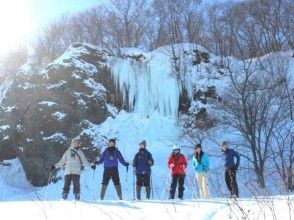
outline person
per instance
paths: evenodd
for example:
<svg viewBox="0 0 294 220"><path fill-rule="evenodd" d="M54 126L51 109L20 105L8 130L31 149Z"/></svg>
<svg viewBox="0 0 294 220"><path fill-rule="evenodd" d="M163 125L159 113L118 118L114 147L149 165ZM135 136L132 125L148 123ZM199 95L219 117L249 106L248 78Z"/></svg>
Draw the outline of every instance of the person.
<svg viewBox="0 0 294 220"><path fill-rule="evenodd" d="M168 166L171 171L172 177L172 181L170 187L170 194L169 199L174 199L177 186L178 184L178 197L179 199L183 199L184 190L185 190L184 186L185 174L185 170L187 166L187 162L184 155L180 153L180 147L176 145L174 145L172 149L173 149L172 154L169 156L168 161Z"/></svg>
<svg viewBox="0 0 294 220"><path fill-rule="evenodd" d="M139 143L139 151L135 156L133 160L133 163L134 171L136 175L136 191L137 199L141 201L141 191L142 187L145 187L146 193L146 199L150 199L151 186L150 182L151 170L151 166L153 166L154 162L152 155L146 148L146 142L144 139L143 141Z"/></svg>
<svg viewBox="0 0 294 220"><path fill-rule="evenodd" d="M61 160L54 165L51 165L51 171L53 171L63 166L65 166L65 170L64 185L62 195L63 199L67 200L69 192L71 183L72 181L73 183L73 192L76 200L80 200L80 175L81 171L84 166L89 166L91 165L88 161L82 150L81 151L79 140L76 138L71 141L71 143L70 148L65 152Z"/></svg>
<svg viewBox="0 0 294 220"><path fill-rule="evenodd" d="M294 191L293 176L292 168L288 167L290 168L287 168L286 177L286 185L289 192L293 192Z"/></svg>
<svg viewBox="0 0 294 220"><path fill-rule="evenodd" d="M208 184L208 180L209 162L209 158L207 154L202 151L202 147L201 144L196 144L195 149L195 154L193 157L193 166L196 174L196 178L198 185L200 198L204 199L208 199L209 195Z"/></svg>
<svg viewBox="0 0 294 220"><path fill-rule="evenodd" d="M108 147L106 148L102 154L100 160L96 161L93 167L93 169L95 169L95 165L98 165L104 163L104 168L103 177L100 195L100 199L103 200L105 195L108 184L111 178L114 184L115 188L115 189L120 200L122 200L122 192L119 175L118 166L118 161L128 169L129 163L125 161L121 153L116 147L115 145L116 143L115 139L110 139L108 143Z"/></svg>
<svg viewBox="0 0 294 220"><path fill-rule="evenodd" d="M223 141L221 145L222 150L223 154L224 163L225 171L225 180L227 187L230 192L231 196L229 197L234 198L240 197L239 196L239 192L236 178L236 174L239 167L240 161L240 155L234 150L229 148L227 142L225 141ZM236 162L235 160L236 158Z"/></svg>

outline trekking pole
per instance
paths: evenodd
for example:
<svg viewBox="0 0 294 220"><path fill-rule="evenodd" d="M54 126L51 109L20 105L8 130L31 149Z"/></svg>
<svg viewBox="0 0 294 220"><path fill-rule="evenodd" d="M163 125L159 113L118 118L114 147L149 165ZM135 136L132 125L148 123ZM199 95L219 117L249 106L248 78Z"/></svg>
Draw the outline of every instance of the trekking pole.
<svg viewBox="0 0 294 220"><path fill-rule="evenodd" d="M135 167L133 170L133 200L137 199L134 197L136 196L135 193Z"/></svg>
<svg viewBox="0 0 294 220"><path fill-rule="evenodd" d="M50 171L49 176L47 182L47 186L46 187L44 199L47 200L48 192L50 183L51 183L52 178L53 174L52 176L52 171Z"/></svg>
<svg viewBox="0 0 294 220"><path fill-rule="evenodd" d="M129 166L126 166L126 176L125 179L127 183L128 181L128 170Z"/></svg>
<svg viewBox="0 0 294 220"><path fill-rule="evenodd" d="M150 178L151 192L151 197L153 201L154 199L154 195L153 188L152 175L152 171L150 174Z"/></svg>

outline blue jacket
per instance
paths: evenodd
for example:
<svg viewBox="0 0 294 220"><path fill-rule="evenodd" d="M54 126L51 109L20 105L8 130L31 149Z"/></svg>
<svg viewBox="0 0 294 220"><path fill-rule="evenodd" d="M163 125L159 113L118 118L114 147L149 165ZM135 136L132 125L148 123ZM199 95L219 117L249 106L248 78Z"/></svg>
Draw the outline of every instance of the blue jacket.
<svg viewBox="0 0 294 220"><path fill-rule="evenodd" d="M193 156L193 166L196 173L203 173L208 171L209 169L209 158L207 154L205 153L203 153L202 158L201 156L200 162L197 160L195 156Z"/></svg>
<svg viewBox="0 0 294 220"><path fill-rule="evenodd" d="M104 163L104 167L107 168L111 168L118 167L118 161L125 166L127 165L127 163L122 156L120 151L116 148L115 147L111 147L111 148L115 148L110 150L110 147L107 147L102 154L101 157L95 164L99 165L100 164Z"/></svg>
<svg viewBox="0 0 294 220"><path fill-rule="evenodd" d="M240 156L235 150L227 148L224 152L223 150L224 166L227 169L235 168L238 168L240 163ZM236 164L234 158L236 158Z"/></svg>
<svg viewBox="0 0 294 220"><path fill-rule="evenodd" d="M154 161L151 154L148 150L144 149L140 149L138 153L135 156L133 161L133 165L135 168L136 173L137 175L144 174L151 174L151 167L154 163Z"/></svg>

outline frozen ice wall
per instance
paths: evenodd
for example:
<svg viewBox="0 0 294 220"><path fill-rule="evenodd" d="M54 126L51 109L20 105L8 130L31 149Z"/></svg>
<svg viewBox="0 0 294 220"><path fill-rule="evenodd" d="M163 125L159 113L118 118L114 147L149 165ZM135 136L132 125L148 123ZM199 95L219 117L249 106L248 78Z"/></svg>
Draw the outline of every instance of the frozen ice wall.
<svg viewBox="0 0 294 220"><path fill-rule="evenodd" d="M143 117L148 117L154 113L157 113L163 116L173 117L177 117L178 112L180 89L178 82L174 74L173 75L169 57L163 53L154 52L152 53L144 53L145 58L140 61L135 61L132 59L123 59L117 58L111 61L111 65L113 77L118 88L123 95L124 102L129 101L127 103L131 110L137 113Z"/></svg>

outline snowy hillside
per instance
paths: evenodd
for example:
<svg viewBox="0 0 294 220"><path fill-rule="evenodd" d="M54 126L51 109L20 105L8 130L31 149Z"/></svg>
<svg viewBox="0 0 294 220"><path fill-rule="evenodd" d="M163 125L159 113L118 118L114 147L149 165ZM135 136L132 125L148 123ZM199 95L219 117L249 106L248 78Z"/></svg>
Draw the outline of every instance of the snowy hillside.
<svg viewBox="0 0 294 220"><path fill-rule="evenodd" d="M9 208L26 207L33 219L47 219L60 218L65 211L68 217L79 220L82 216L103 215L113 218L119 215L122 219L143 218L149 219L157 215L156 210L165 218L195 219L195 214L201 219L225 219L229 216L236 220L248 215L252 219L265 219L265 216L273 216L272 210L277 210L277 216L287 218L289 211L293 212L293 197L264 197L256 202L255 196L285 195L284 186L279 181L271 180L272 186L262 192L256 189L254 174L245 158L241 160L241 168L238 173L238 179L241 197L249 198L237 204L227 201L228 193L225 185L221 163L219 144L223 139L233 143L240 142L240 136L227 127L218 126L212 128L211 137L203 141L204 150L211 156L211 165L209 184L211 200L204 201L198 200L198 190L192 166L191 156L193 152L193 143L184 136L184 120L192 121L195 114L204 108L212 115L218 115L218 111L209 103L209 99L217 99L229 85L225 69L220 67L221 58L209 53L199 45L185 44L163 47L151 52L146 52L135 49L124 49L119 57L92 45L74 44L62 56L39 73L30 72L30 68L23 68L14 81L7 82L1 86L2 111L1 128L2 141L1 150L8 146L14 146L13 151L16 159L3 161L11 166L0 165L0 201L29 201L24 203L14 202L0 203L0 212L5 209L4 216L9 214ZM83 138L84 150L106 148L106 138L116 138L118 147L127 161L131 162L138 149L138 145L143 139L147 141L147 148L153 155L155 163L152 169L153 201L138 203L133 202L134 186L134 176L131 170L127 173L124 167L120 166L120 175L123 192L123 198L128 201L116 202L116 195L112 182L106 193L105 202L97 202L100 189L103 167L98 167L95 173L88 168L81 173L81 203L55 201L60 199L63 185L63 170L59 171L57 177L58 181L43 187L34 187L29 183L35 183L42 178L41 185L46 185L48 181L49 167L59 159L68 145L69 139L77 136ZM185 187L185 201L174 204L167 200L170 182L170 173L166 164L171 148L174 143L182 145L182 151L188 160L188 166ZM242 63L234 58L226 58L237 67ZM290 62L290 69L294 70L293 62L287 54L281 54ZM16 130L21 137L15 142L11 135ZM95 156L88 150L88 158L93 162ZM43 173L33 172L40 169ZM32 102L31 106L27 106L27 102ZM185 97L191 102L184 102ZM9 120L15 117L19 120ZM42 145L42 151L37 150Z"/></svg>

